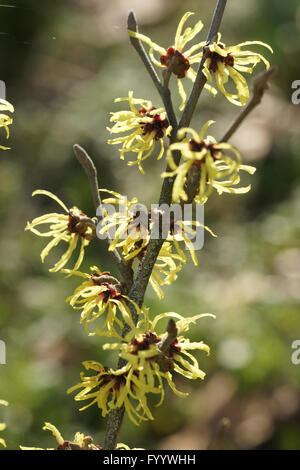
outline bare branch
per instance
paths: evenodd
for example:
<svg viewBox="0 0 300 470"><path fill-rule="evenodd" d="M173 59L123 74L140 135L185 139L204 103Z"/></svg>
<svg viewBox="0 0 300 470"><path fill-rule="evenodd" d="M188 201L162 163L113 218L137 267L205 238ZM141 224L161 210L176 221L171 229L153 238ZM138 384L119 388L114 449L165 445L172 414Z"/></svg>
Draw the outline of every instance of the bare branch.
<svg viewBox="0 0 300 470"><path fill-rule="evenodd" d="M228 141L237 129L254 108L260 104L262 99L265 92L269 88L268 82L271 77L276 71L277 67L273 66L267 70L256 77L254 81L253 88L253 94L250 100L246 106L238 116L220 141L220 142L224 142Z"/></svg>
<svg viewBox="0 0 300 470"><path fill-rule="evenodd" d="M97 170L92 160L86 151L79 145L75 144L73 148L75 155L81 165L84 169L88 177L90 183L92 194L93 199L96 210L101 205L101 201L99 191L97 174Z"/></svg>
<svg viewBox="0 0 300 470"><path fill-rule="evenodd" d="M77 144L74 144L73 148L75 155L87 174L90 184L94 203L96 210L101 204L101 200L98 183L97 170L92 159L88 154L82 147ZM126 290L129 291L132 285L133 279L133 272L130 266L126 264L121 255L115 250L110 252L114 261L125 282ZM106 239L106 240L109 245L109 239Z"/></svg>

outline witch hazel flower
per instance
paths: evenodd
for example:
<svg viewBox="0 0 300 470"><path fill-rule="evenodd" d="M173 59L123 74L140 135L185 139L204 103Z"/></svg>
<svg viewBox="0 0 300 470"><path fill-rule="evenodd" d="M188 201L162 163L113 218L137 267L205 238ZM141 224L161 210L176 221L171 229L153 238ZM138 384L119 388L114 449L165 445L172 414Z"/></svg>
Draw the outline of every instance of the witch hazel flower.
<svg viewBox="0 0 300 470"><path fill-rule="evenodd" d="M171 71L177 78L177 83L179 94L182 100L179 110L183 110L186 100L186 93L182 81L186 78L194 82L196 77L196 72L192 67L193 64L200 63L202 55L202 50L206 42L205 41L199 42L187 49L186 48L187 44L193 40L202 29L203 25L202 21L198 21L193 27L187 27L183 29L186 22L189 17L195 13L187 11L183 16L180 21L175 35L174 44L167 49L155 43L148 37L132 30L128 30L129 36L139 39L149 46L149 55L152 62L157 66L165 69L170 67ZM214 95L218 92L210 84L205 84L205 88ZM154 56L154 52L160 54L160 60Z"/></svg>
<svg viewBox="0 0 300 470"><path fill-rule="evenodd" d="M165 394L164 389L165 380L174 393L181 398L185 397L189 394L179 391L175 386L173 374L175 372L189 379L204 379L206 373L199 366L197 358L193 355L195 350L203 351L209 354L210 350L209 346L202 341L192 342L182 334L188 331L191 323L196 323L197 320L207 316L215 318L213 314L202 314L187 318L174 312L169 312L161 314L155 317L151 322L148 317L148 309L144 308L142 318L135 329L129 333L123 342L103 345L103 350L115 350L119 351L119 356L127 362L123 369L128 371L127 380L138 384L146 390L150 385L160 390L160 402L155 406L160 406L164 399ZM168 336L168 332L159 334L156 330L157 326L160 321L167 319L172 319L175 331L175 335L165 349L163 345ZM175 325L174 317L177 321Z"/></svg>
<svg viewBox="0 0 300 470"><path fill-rule="evenodd" d="M102 450L102 447L99 445L95 445L92 436L86 436L82 433L76 432L72 441L66 440L64 439L59 431L55 426L48 422L45 423L43 430L51 431L56 440L58 445L56 448L47 448L46 450ZM20 450L45 450L45 449L37 447L30 447L20 446Z"/></svg>
<svg viewBox="0 0 300 470"><path fill-rule="evenodd" d="M114 191L103 189L99 190L112 196L102 200L102 204L112 204L117 209L110 212L106 210L104 205L103 213L97 229L97 234L101 236L108 234L110 239L109 251L113 251L120 248L127 262L138 255L149 242L148 214L143 213L143 218L140 211L137 197L128 200L126 196L120 194Z"/></svg>
<svg viewBox="0 0 300 470"><path fill-rule="evenodd" d="M173 188L173 201L178 202L181 200L186 201L187 197L185 187L188 176L192 168L198 169L199 173L199 182L198 191L194 200L202 205L206 202L213 189L217 190L218 194L227 193L237 194L246 193L251 190L251 185L244 187L235 187L240 181L239 171L242 170L252 175L256 171L255 167L242 164L242 159L240 154L236 148L226 142L218 143L214 137L210 136L204 137L208 127L215 121L208 121L202 128L199 134L193 128L181 128L178 133L178 137L181 141L170 145L167 155L167 159L170 167L173 171L164 173L160 176L165 177L175 176L175 180ZM184 162L178 166L174 162L172 154L173 150L180 150ZM227 152L231 152L232 156L227 155ZM189 133L192 137L186 137Z"/></svg>
<svg viewBox="0 0 300 470"><path fill-rule="evenodd" d="M168 286L172 284L176 281L179 272L181 271L183 263L185 263L186 259L182 253L174 252L172 243L168 241L164 242L155 262L149 281L154 291L160 300L164 298L164 294L161 288L163 286Z"/></svg>
<svg viewBox="0 0 300 470"><path fill-rule="evenodd" d="M104 207L102 216L96 232L102 236L107 233L111 235L110 240L109 251L120 249L124 258L127 263L132 263L136 257L141 263L143 259L150 242L154 220L152 220L153 211L149 212L145 207L138 203L137 197L129 200L124 196L114 191L101 189L100 191L109 193L112 196L102 200ZM181 269L183 264L187 262L187 256L179 245L183 242L189 252L194 264L198 263L193 244L192 239L197 228L201 227L208 231L212 236L216 236L209 227L203 225L198 221L176 220L167 220L170 224L166 240L163 245L156 260L149 282L160 300L164 297L162 286L169 285L176 281L177 275ZM112 204L117 209L109 212L105 208L105 204ZM162 213L156 210L155 217L157 218L161 217Z"/></svg>
<svg viewBox="0 0 300 470"><path fill-rule="evenodd" d="M80 322L85 324L86 331L89 335L110 336L121 337L121 333L116 330L117 326L121 331L124 327L124 322L133 328L134 324L131 315L129 304L131 304L135 310L136 314L139 314L140 310L136 303L128 297L122 293L122 286L117 279L112 276L106 271L102 273L96 265L90 268L92 274L83 273L78 271L65 269L61 272L71 275L75 275L86 279L83 283L76 288L74 292L66 301L76 310L81 310ZM94 331L90 331L90 325L100 319L103 325L95 327ZM120 317L117 313L120 312Z"/></svg>
<svg viewBox="0 0 300 470"><path fill-rule="evenodd" d="M218 88L230 102L236 105L241 106L245 105L249 99L249 90L247 82L242 73L246 73L251 74L258 63L263 62L268 70L270 65L262 54L248 50L243 50L242 47L250 45L257 45L265 47L273 54L273 50L269 45L260 41L249 41L243 42L235 46L227 46L221 42L221 34L218 33L217 41L208 45L205 54L206 59L204 65L203 72L209 82L213 83L213 75L215 78L216 84ZM224 85L228 83L230 77L233 80L237 93L231 93L226 90Z"/></svg>
<svg viewBox="0 0 300 470"><path fill-rule="evenodd" d="M52 272L58 272L68 263L77 247L79 239L81 243L79 255L73 269L77 270L80 266L84 258L85 247L89 245L90 241L96 237L96 228L97 218L91 219L75 206L69 210L65 205L58 197L49 191L41 190L37 190L33 192L32 196L41 194L49 197L57 202L64 210L67 214L53 213L46 214L36 218L32 222L28 222L24 230L29 230L40 237L53 238L40 253L42 263L53 248L57 246L60 242L64 242L69 245L66 251L49 271ZM45 224L50 224L50 230L45 232L40 232L36 227Z"/></svg>
<svg viewBox="0 0 300 470"><path fill-rule="evenodd" d="M142 162L153 154L155 150L157 141L160 143L160 150L157 157L158 160L162 158L164 151L164 146L163 137L170 135L171 129L164 108L157 108L153 107L152 102L144 99L138 99L133 97L133 92L129 90L128 97L115 99L115 102L119 102L128 101L130 110L125 111L112 112L110 120L114 124L111 128L107 128L111 134L119 134L127 133L127 135L108 140L108 144L117 145L122 144L120 151L120 158L125 160L125 154L131 152L138 154L135 161L129 161L127 165L137 165L141 173L144 173Z"/></svg>
<svg viewBox="0 0 300 470"><path fill-rule="evenodd" d="M109 250L121 249L122 255L127 263L132 263L135 258L141 262L145 254L148 247L151 235L151 219L148 213L143 212L143 217L139 210L138 198L134 198L130 200L120 194L113 191L105 190L100 190L111 194L113 197L103 199L103 204L112 204L120 209L108 214L105 210L98 229L98 232L102 235L112 230L113 236L110 242ZM162 299L164 295L161 286L172 284L177 278L177 273L181 270L182 264L187 259L183 253L173 252L173 248L171 242L165 242L162 247L154 265L149 281L158 297Z"/></svg>
<svg viewBox="0 0 300 470"><path fill-rule="evenodd" d="M171 345L164 352L162 367L168 370L170 380L168 380L169 386L171 380L170 376L173 371L189 379L204 379L206 375L204 371L200 369L198 361L193 352L197 350L206 352L209 356L210 350L209 346L202 341L192 342L182 334L188 332L191 324L196 324L197 320L206 317L216 318L215 315L208 313L201 314L190 317L185 317L175 312L167 312L156 316L150 324L150 332L156 331L158 323L162 320L169 319L176 320L177 337ZM166 338L168 333L165 333L160 336L163 342Z"/></svg>
<svg viewBox="0 0 300 470"><path fill-rule="evenodd" d="M150 420L154 419L147 403L147 393L160 393L160 389L153 384L149 384L142 383L134 378L128 379L128 367L116 370L104 366L100 363L95 361L85 361L83 364L86 370L91 370L97 373L87 377L83 371L81 374L81 382L67 390L69 394L76 390L83 389L74 397L75 401L79 401L92 400L79 410L82 411L95 404L102 410L102 417L107 416L112 410L120 408L124 406L126 412L133 423L137 425L142 421Z"/></svg>
<svg viewBox="0 0 300 470"><path fill-rule="evenodd" d="M91 436L87 436L80 432L76 432L74 436L73 440L65 440L58 429L52 424L46 421L43 430L51 431L57 442L58 446L54 448L49 448L45 449L38 447L30 447L20 446L21 450L48 450L54 451L58 450L69 451L88 450L95 451L103 450L103 448L99 445L94 444L94 440ZM130 449L130 447L123 443L118 443L116 446L116 450L145 450L136 448Z"/></svg>

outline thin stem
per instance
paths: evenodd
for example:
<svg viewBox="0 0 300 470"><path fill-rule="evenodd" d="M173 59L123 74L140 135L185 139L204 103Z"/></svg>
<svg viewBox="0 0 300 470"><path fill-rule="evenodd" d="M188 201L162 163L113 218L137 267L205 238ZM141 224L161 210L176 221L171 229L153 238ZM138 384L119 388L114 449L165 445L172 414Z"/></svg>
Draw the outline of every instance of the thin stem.
<svg viewBox="0 0 300 470"><path fill-rule="evenodd" d="M168 117L170 124L172 127L174 135L177 131L177 121L173 106L171 99L170 91L168 87L163 85L162 84L140 40L131 36L130 37L131 43L135 49L142 60L155 86L161 97L165 107ZM127 25L129 30L136 32L138 32L138 27L136 17L134 11L130 11L128 16L128 20Z"/></svg>
<svg viewBox="0 0 300 470"><path fill-rule="evenodd" d="M75 155L81 165L85 171L88 177L90 183L92 195L94 203L96 210L101 205L101 201L100 196L98 184L97 170L91 158L85 150L79 145L75 144L73 148Z"/></svg>
<svg viewBox="0 0 300 470"><path fill-rule="evenodd" d="M79 145L75 144L73 148L75 155L81 165L85 171L88 177L90 183L92 195L96 211L101 204L101 199L99 189L97 171L93 161L86 151ZM126 287L126 290L129 291L132 285L133 281L133 272L130 266L126 264L121 255L115 250L109 252L112 256L113 260L122 276ZM107 243L109 244L109 239L107 239Z"/></svg>
<svg viewBox="0 0 300 470"><path fill-rule="evenodd" d="M252 112L254 108L260 104L262 99L265 92L268 88L268 82L272 75L276 72L277 68L273 66L266 71L257 76L254 81L253 88L253 93L251 98L248 103L234 121L222 138L219 142L227 142L243 122L248 115Z"/></svg>

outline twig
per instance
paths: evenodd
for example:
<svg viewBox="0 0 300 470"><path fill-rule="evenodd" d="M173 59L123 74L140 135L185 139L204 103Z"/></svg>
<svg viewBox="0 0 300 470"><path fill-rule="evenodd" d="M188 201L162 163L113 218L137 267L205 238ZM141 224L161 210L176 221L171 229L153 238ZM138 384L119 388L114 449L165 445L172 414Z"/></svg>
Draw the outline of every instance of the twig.
<svg viewBox="0 0 300 470"><path fill-rule="evenodd" d="M168 117L170 124L172 127L172 133L175 138L177 131L177 121L170 95L170 91L168 87L163 85L162 84L151 62L148 57L142 44L140 40L131 36L130 37L131 43L135 49L142 60L155 86L161 97L165 107ZM138 27L137 22L134 11L130 11L128 16L128 20L127 25L129 30L136 32L138 32Z"/></svg>
<svg viewBox="0 0 300 470"><path fill-rule="evenodd" d="M230 127L224 135L220 142L224 142L228 141L237 129L254 108L260 104L263 97L264 93L268 88L268 82L272 75L277 71L277 67L273 66L267 70L256 77L254 81L253 88L253 94L250 100L246 106L238 116Z"/></svg>
<svg viewBox="0 0 300 470"><path fill-rule="evenodd" d="M75 144L73 148L75 155L87 174L90 184L94 203L96 210L101 204L101 200L98 183L97 170L95 166L93 161L86 151L79 145ZM121 255L115 250L110 252L115 263L124 280L127 292L129 291L132 285L133 281L133 272L130 266L126 264ZM108 245L109 243L109 239L107 239Z"/></svg>
<svg viewBox="0 0 300 470"><path fill-rule="evenodd" d="M171 318L170 318L167 325L167 332L168 334L166 338L160 342L157 346L161 353L163 354L167 353L170 347L174 342L177 338L178 330L176 326L176 322Z"/></svg>
<svg viewBox="0 0 300 470"><path fill-rule="evenodd" d="M197 103L206 82L206 78L203 73L203 69L204 63L206 59L206 51L204 46L203 54L198 70L196 78L190 95L183 112L179 125L179 127L185 127L189 125ZM212 21L207 39L206 45L212 43L219 30L220 26L223 16L227 1L228 0L218 0L218 3L216 7Z"/></svg>
<svg viewBox="0 0 300 470"><path fill-rule="evenodd" d="M84 169L88 177L90 183L92 194L93 199L96 210L101 205L101 201L99 191L97 174L97 170L92 160L86 151L79 145L75 144L73 148L75 155L81 165Z"/></svg>

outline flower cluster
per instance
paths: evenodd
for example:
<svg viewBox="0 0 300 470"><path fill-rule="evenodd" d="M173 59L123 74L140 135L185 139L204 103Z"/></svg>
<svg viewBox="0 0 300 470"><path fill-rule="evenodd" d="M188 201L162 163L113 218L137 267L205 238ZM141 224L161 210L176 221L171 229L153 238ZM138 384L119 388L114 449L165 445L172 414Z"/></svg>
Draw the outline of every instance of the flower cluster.
<svg viewBox="0 0 300 470"><path fill-rule="evenodd" d="M2 431L6 429L6 424L0 422L0 431ZM0 405L7 406L8 406L8 402L4 400L0 400ZM5 447L6 447L6 443L4 439L2 438L0 438L0 444Z"/></svg>
<svg viewBox="0 0 300 470"><path fill-rule="evenodd" d="M218 34L217 42L208 45L205 55L205 60L203 72L209 82L213 82L212 76L214 76L218 88L230 102L236 105L241 106L245 105L249 99L249 90L247 82L241 72L251 74L258 63L262 61L267 69L271 66L262 54L242 49L243 46L254 45L259 45L265 47L273 52L272 48L268 45L260 41L247 41L234 46L227 46L221 42L221 33ZM237 93L235 94L229 93L224 87L230 78L234 81Z"/></svg>
<svg viewBox="0 0 300 470"><path fill-rule="evenodd" d="M190 324L205 316L215 317L209 313L186 318L174 312L170 312L159 315L151 322L148 317L148 310L144 309L136 328L132 329L128 334L125 342L105 344L102 349L109 350L118 350L120 358L126 361L126 365L120 369L114 370L94 361L85 361L83 364L86 369L95 371L96 375L88 376L81 374L81 382L68 390L69 393L79 389L83 389L74 397L76 401L91 399L89 403L80 409L83 410L95 404L102 410L103 418L112 410L124 406L131 421L137 424L145 420L152 420L153 416L149 408L147 398L148 394L155 394L159 396L158 406L164 401L164 380L168 384L173 392L180 397L185 397L189 394L177 390L173 380L173 371L190 379L204 379L205 374L199 367L197 359L190 351L201 350L209 354L209 348L203 341L191 342L181 334L189 330ZM159 334L155 331L157 325L162 319L178 319L171 342L165 346L169 333Z"/></svg>
<svg viewBox="0 0 300 470"><path fill-rule="evenodd" d="M137 154L136 161L129 161L127 165L133 165L137 164L141 173L145 173L142 167L142 162L154 152L157 141L160 143L160 150L157 159L161 159L164 152L164 147L163 138L170 134L171 128L164 108L157 108L153 107L152 102L148 100L133 98L133 92L129 91L128 98L117 98L114 102L128 101L130 110L124 111L113 112L110 121L114 123L113 127L107 128L111 134L129 132L129 134L114 139L108 140L108 144L117 145L122 144L122 148L120 151L120 158L125 159L124 154L128 152L133 152Z"/></svg>
<svg viewBox="0 0 300 470"><path fill-rule="evenodd" d="M87 333L90 335L98 334L100 336L113 336L120 337L120 335L116 330L116 324L120 329L124 328L124 322L128 324L130 327L134 327L129 306L131 304L136 314L139 314L140 309L134 301L122 293L122 287L118 280L112 276L107 271L103 272L96 266L90 268L93 274L88 274L73 270L63 270L64 273L75 275L87 279L83 283L76 288L74 292L67 300L73 308L81 310L81 315L80 319L81 323L85 323ZM93 332L90 332L89 327L90 323L94 322L100 318L104 320L101 327L97 326ZM117 316L118 310L121 314L123 321Z"/></svg>
<svg viewBox="0 0 300 470"><path fill-rule="evenodd" d="M183 139L181 141L170 145L167 156L168 162L172 172L167 172L162 174L163 177L176 176L173 188L173 201L187 200L187 195L185 189L186 182L191 169L196 167L199 172L199 182L198 191L194 201L204 204L207 200L213 189L217 190L218 194L227 193L239 194L248 192L251 188L251 184L246 187L235 187L240 181L240 169L252 175L256 169L252 166L241 164L241 156L237 149L230 144L224 142L218 143L212 135L204 138L207 128L215 121L208 121L203 127L199 134L193 128L181 128L178 133L178 137ZM177 167L173 159L172 151L180 150L184 162ZM233 154L234 158L225 154L225 151ZM186 137L189 133L191 137Z"/></svg>
<svg viewBox="0 0 300 470"><path fill-rule="evenodd" d="M140 263L143 259L148 247L155 222L144 206L139 205L137 197L129 200L124 196L116 192L102 189L101 191L109 193L112 197L103 199L104 208L101 222L97 228L97 232L102 236L108 233L110 240L109 251L120 249L125 261L130 263L136 258ZM187 258L184 252L179 246L183 242L190 254L195 265L198 263L192 241L191 240L195 232L195 227L201 226L207 230L212 236L216 236L207 226L203 226L199 221L170 220L166 241L164 242L154 265L152 273L150 277L150 283L159 298L163 298L162 286L171 284L176 281L178 273L186 262ZM116 209L110 212L105 209L105 204L112 204ZM157 220L162 215L159 211L155 215Z"/></svg>
<svg viewBox="0 0 300 470"><path fill-rule="evenodd" d="M268 49L273 52L272 48L268 45L260 41L247 41L234 46L227 46L221 42L221 34L218 33L217 41L207 45L205 40L198 42L187 50L183 50L188 42L194 39L203 27L202 21L197 22L193 29L189 27L183 31L184 24L193 13L188 11L183 16L178 26L175 37L174 45L168 48L167 50L152 41L149 37L134 31L128 30L129 35L142 41L150 47L149 54L151 60L157 67L166 67L177 76L178 89L182 100L179 110L183 110L186 100L186 94L181 80L186 77L195 82L196 72L192 69L191 64L200 63L205 53L205 59L203 71L208 83L205 84L205 88L215 96L218 91L209 83L213 83L212 76L214 76L218 88L226 97L231 103L241 106L245 105L249 98L249 89L246 80L240 72L251 74L258 63L262 62L269 68L269 63L262 54L242 49L242 47L250 45L260 45ZM225 90L224 86L228 81L231 77L236 87L237 93L232 94ZM154 51L161 55L160 60L154 57Z"/></svg>
<svg viewBox="0 0 300 470"><path fill-rule="evenodd" d="M177 83L179 94L182 100L180 105L179 110L183 110L186 100L186 93L181 79L187 78L193 82L195 81L196 76L196 72L192 67L193 64L200 63L202 56L202 51L205 41L199 42L185 50L188 43L194 40L203 27L202 21L198 21L193 28L189 27L183 29L186 22L189 17L195 13L190 12L186 12L179 23L175 36L174 44L167 49L167 50L154 42L148 37L137 32L129 30L129 35L142 41L150 47L149 54L151 60L156 67L168 68L177 78ZM205 88L214 95L217 93L214 87L210 86L209 84L205 84ZM159 60L155 57L154 52L160 54L160 58Z"/></svg>
<svg viewBox="0 0 300 470"><path fill-rule="evenodd" d="M92 436L86 436L82 433L76 432L72 441L66 440L64 439L59 431L55 426L48 422L46 422L42 430L48 430L52 433L56 440L58 445L56 448L48 448L45 450L93 450L102 450L102 447L99 445L95 445ZM117 450L131 450L127 445L122 443L118 443L116 447ZM20 450L44 450L46 449L35 447L30 447L20 446ZM131 449L134 450L140 450L138 449Z"/></svg>
<svg viewBox="0 0 300 470"><path fill-rule="evenodd" d="M3 111L12 113L14 112L14 108L12 104L7 101L3 99L0 99L0 129L2 126L5 130L6 134L6 138L8 139L10 134L9 129L9 125L13 124L13 119L9 116L8 115L3 113ZM4 146L0 145L0 149L5 150L9 149L9 147Z"/></svg>
<svg viewBox="0 0 300 470"><path fill-rule="evenodd" d="M36 218L31 222L27 223L25 230L29 230L39 236L44 237L51 238L51 240L42 251L40 256L43 263L53 248L63 241L69 245L66 251L49 271L52 272L58 272L65 266L70 259L77 246L79 238L81 241L81 245L79 255L73 269L77 270L83 261L85 248L96 235L96 219L91 219L88 217L76 207L68 209L60 199L49 191L41 190L35 190L32 195L34 196L40 194L46 195L56 201L64 210L67 214L51 213ZM40 232L36 227L44 224L50 224L48 232Z"/></svg>

